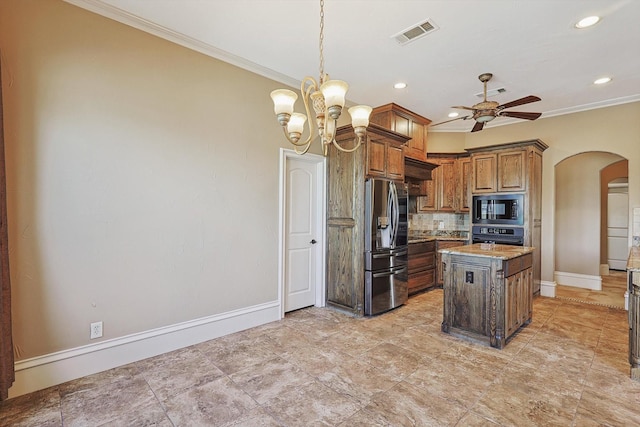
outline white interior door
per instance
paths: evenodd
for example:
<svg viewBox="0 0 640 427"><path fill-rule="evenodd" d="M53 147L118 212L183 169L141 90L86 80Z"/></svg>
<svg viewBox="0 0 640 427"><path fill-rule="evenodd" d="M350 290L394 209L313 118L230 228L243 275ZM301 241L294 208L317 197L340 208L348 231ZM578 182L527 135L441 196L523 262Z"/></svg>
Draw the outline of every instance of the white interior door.
<svg viewBox="0 0 640 427"><path fill-rule="evenodd" d="M607 214L608 222L607 226L608 236L608 263L610 269L619 270L626 270L628 251L628 193L616 192L610 192L608 195L608 210Z"/></svg>
<svg viewBox="0 0 640 427"><path fill-rule="evenodd" d="M285 215L284 228L285 232L284 263L284 312L315 305L319 283L320 273L322 267L321 244L323 230L320 197L322 192L319 171L323 163L322 158L303 156L305 157L288 157L286 161L285 176Z"/></svg>

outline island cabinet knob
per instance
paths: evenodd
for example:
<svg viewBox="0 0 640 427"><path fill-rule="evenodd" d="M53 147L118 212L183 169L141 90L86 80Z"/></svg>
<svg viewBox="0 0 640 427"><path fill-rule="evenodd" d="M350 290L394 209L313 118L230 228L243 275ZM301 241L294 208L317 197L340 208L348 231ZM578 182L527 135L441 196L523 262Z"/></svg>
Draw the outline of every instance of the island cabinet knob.
<svg viewBox="0 0 640 427"><path fill-rule="evenodd" d="M316 244L318 242L314 239L313 239L309 242L312 244Z"/></svg>

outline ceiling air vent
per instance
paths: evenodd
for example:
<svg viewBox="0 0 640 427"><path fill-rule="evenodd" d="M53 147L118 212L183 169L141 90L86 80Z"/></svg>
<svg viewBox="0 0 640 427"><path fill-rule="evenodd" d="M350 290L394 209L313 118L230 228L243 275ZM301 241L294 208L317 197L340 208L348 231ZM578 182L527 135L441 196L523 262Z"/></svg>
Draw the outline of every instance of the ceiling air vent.
<svg viewBox="0 0 640 427"><path fill-rule="evenodd" d="M499 88L493 89L488 89L487 92L487 98L493 96L507 92L505 91L507 90L503 87ZM484 92L479 92L481 93L477 93L474 95L480 98L484 98Z"/></svg>
<svg viewBox="0 0 640 427"><path fill-rule="evenodd" d="M392 36L399 44L404 45L408 43L418 39L438 29L437 25L431 20L427 20L423 22L418 24L417 24L402 31Z"/></svg>

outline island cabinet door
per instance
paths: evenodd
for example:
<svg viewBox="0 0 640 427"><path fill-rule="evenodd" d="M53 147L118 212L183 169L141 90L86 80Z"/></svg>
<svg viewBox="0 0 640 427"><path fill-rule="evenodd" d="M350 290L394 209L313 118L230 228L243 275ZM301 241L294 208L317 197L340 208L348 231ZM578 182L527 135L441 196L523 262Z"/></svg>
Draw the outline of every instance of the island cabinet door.
<svg viewBox="0 0 640 427"><path fill-rule="evenodd" d="M531 267L505 278L505 320L506 338L510 337L522 325L530 321L532 314L532 293L533 271Z"/></svg>
<svg viewBox="0 0 640 427"><path fill-rule="evenodd" d="M490 297L489 293L491 280L491 270L489 266L481 266L464 263L459 264L454 262L451 266L451 288L449 294L450 326L466 331L486 336L490 335L489 324L489 318L490 308L488 304Z"/></svg>
<svg viewBox="0 0 640 427"><path fill-rule="evenodd" d="M521 323L523 307L522 306L521 296L522 286L522 273L517 273L505 278L505 321L506 337L510 336L517 330Z"/></svg>

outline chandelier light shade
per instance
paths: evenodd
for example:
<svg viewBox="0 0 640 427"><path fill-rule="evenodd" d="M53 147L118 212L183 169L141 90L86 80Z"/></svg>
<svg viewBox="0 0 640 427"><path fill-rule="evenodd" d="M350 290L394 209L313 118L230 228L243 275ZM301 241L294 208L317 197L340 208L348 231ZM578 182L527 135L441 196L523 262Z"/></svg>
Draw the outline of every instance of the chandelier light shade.
<svg viewBox="0 0 640 427"><path fill-rule="evenodd" d="M314 138L314 124L323 147L323 153L327 155L329 145L333 144L338 149L344 152L352 152L358 149L365 137L372 107L360 105L348 109L355 132L357 141L353 147L348 149L340 146L335 140L335 130L343 109L348 86L346 82L339 80L330 80L328 74L324 73L323 35L324 25L324 0L320 0L320 75L318 81L308 76L303 79L300 90L307 115L294 112L298 95L293 91L286 89L274 90L271 94L277 119L282 128L286 138L291 143L298 154L305 154L309 149ZM308 130L308 136L301 142L306 122ZM311 115L309 104L311 104L315 115L315 122L310 119Z"/></svg>

